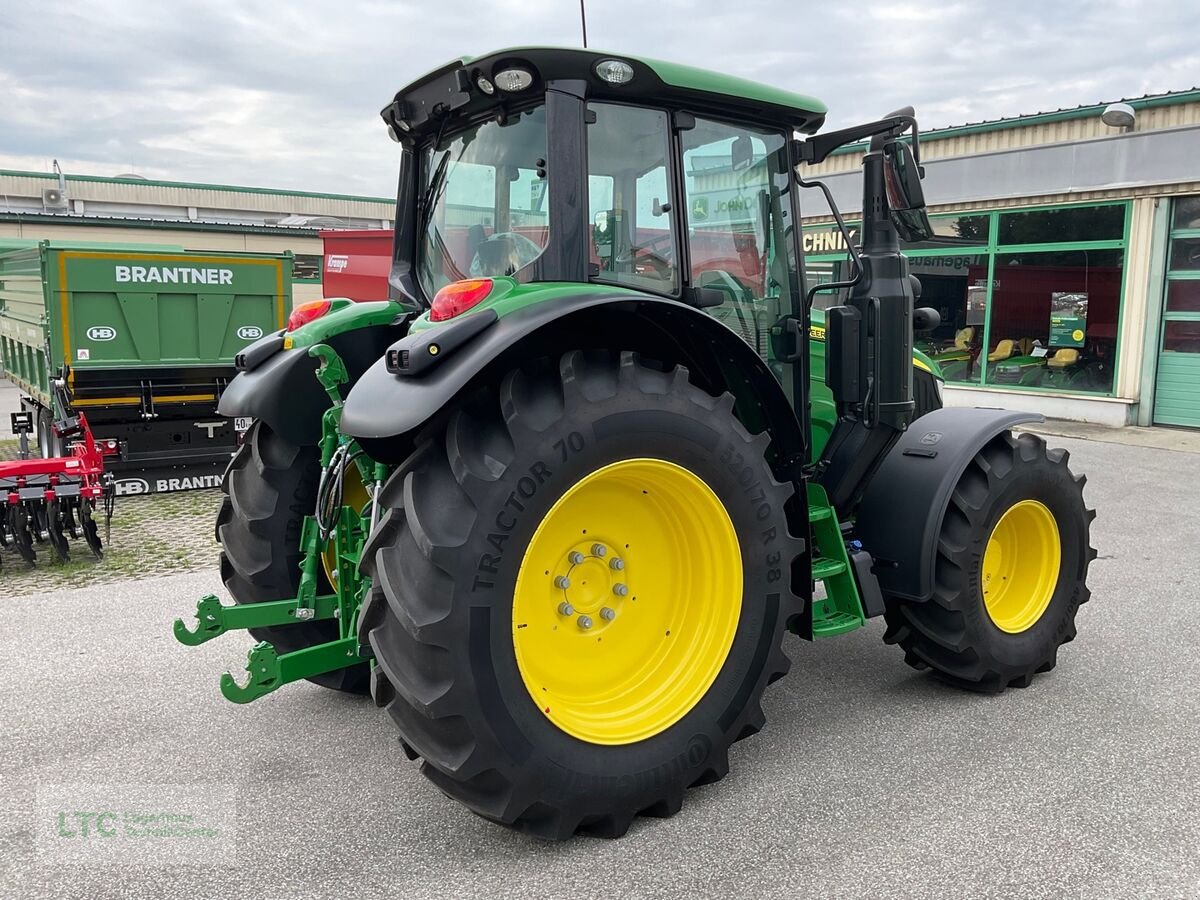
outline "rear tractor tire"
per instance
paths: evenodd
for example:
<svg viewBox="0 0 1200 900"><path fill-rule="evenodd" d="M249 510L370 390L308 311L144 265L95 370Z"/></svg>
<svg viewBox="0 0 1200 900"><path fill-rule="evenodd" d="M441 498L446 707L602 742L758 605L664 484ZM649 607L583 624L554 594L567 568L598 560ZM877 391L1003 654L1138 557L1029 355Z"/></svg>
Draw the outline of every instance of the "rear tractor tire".
<svg viewBox="0 0 1200 900"><path fill-rule="evenodd" d="M423 759L422 772L444 792L487 819L545 839L565 839L578 832L613 837L624 834L637 814L664 817L679 811L687 787L719 781L728 771L728 748L764 725L760 699L766 686L790 668L781 646L787 617L798 610L788 587L790 564L801 544L788 534L783 507L792 489L775 481L765 456L770 438L750 435L733 415L731 396L713 397L688 382L686 369L655 366L630 353L576 352L510 373L476 395L453 403L440 426L393 475L382 494L386 515L363 552L375 587L360 616L360 639L374 650L373 696L395 721L410 757Z"/></svg>
<svg viewBox="0 0 1200 900"><path fill-rule="evenodd" d="M301 557L300 540L304 517L314 511L320 470L317 448L291 445L259 420L248 429L243 443L231 461L221 485L225 495L217 518L216 537L222 548L220 563L222 580L233 599L240 604L295 598L299 586ZM322 620L249 630L256 640L270 642L281 655L321 643L339 639L337 620ZM316 684L350 693L367 693L369 682L369 667L364 664L309 678ZM330 591L327 581L317 591Z"/></svg>
<svg viewBox="0 0 1200 900"><path fill-rule="evenodd" d="M1085 580L1096 551L1090 546L1090 525L1096 513L1086 507L1082 494L1085 478L1071 474L1065 449L1048 449L1042 438L1026 432L1015 436L1005 431L980 449L957 482L938 537L933 596L923 603L887 597L885 642L897 644L905 651L905 661L916 669L927 669L951 684L983 692L1001 692L1007 687L1027 687L1035 675L1055 668L1059 647L1075 638L1077 608L1091 597Z"/></svg>

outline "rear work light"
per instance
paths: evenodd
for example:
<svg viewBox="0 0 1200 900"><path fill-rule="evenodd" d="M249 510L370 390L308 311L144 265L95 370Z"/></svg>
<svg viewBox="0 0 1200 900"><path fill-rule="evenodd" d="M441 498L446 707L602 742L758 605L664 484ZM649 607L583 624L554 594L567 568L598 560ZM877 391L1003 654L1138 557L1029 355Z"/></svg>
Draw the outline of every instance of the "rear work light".
<svg viewBox="0 0 1200 900"><path fill-rule="evenodd" d="M305 303L294 308L289 317L286 331L292 332L311 322L320 318L329 312L332 303L328 300L323 299Z"/></svg>
<svg viewBox="0 0 1200 900"><path fill-rule="evenodd" d="M493 280L489 278L462 280L446 285L437 292L431 306L430 321L443 321L453 318L470 309L486 298L493 288Z"/></svg>

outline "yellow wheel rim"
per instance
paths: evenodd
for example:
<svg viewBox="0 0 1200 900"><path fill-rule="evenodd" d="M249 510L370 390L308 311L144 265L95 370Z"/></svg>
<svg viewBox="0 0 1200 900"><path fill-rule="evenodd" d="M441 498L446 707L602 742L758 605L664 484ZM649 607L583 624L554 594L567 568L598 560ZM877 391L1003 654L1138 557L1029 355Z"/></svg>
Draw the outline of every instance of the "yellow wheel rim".
<svg viewBox="0 0 1200 900"><path fill-rule="evenodd" d="M1028 630L1040 619L1048 606L1056 588L1061 564L1061 543L1057 523L1051 511L1039 501L1026 499L1011 506L998 521L987 542L981 574L981 587L986 609L994 624L1004 632L1019 633Z"/></svg>
<svg viewBox="0 0 1200 900"><path fill-rule="evenodd" d="M346 466L344 475L342 505L351 507L356 510L362 510L371 499L369 494L362 481L361 474L356 464L352 463ZM336 543L332 538L321 555L321 561L328 583L332 586L337 585L334 573L337 569L337 550Z"/></svg>
<svg viewBox="0 0 1200 900"><path fill-rule="evenodd" d="M736 633L742 602L742 559L736 532L724 505L704 481L680 465L656 459L631 459L604 466L575 483L551 508L535 532L523 558L514 593L512 626L515 657L527 691L549 720L571 736L596 744L617 745L640 741L664 731L684 717L709 690L724 665Z"/></svg>

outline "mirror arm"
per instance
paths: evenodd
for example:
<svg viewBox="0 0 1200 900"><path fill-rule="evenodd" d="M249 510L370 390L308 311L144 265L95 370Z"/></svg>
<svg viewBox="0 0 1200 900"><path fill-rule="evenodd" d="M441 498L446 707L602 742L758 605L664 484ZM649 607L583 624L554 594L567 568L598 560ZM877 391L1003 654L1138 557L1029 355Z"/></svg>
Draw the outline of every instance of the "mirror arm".
<svg viewBox="0 0 1200 900"><path fill-rule="evenodd" d="M815 294L822 291L839 290L856 286L863 278L864 270L860 256L850 237L847 227L827 185L821 181L806 182L797 172L793 172L798 185L805 188L817 187L822 191L844 240L853 263L853 273L851 278L846 281L814 285L806 294L806 306L811 307Z"/></svg>
<svg viewBox="0 0 1200 900"><path fill-rule="evenodd" d="M802 141L798 141L797 156L801 162L811 165L820 164L835 150L844 145L872 138L872 149L879 149L874 147L875 139L898 136L911 127L914 137L914 153L919 163L918 148L917 126L911 106L892 114L880 120L848 128L816 135Z"/></svg>

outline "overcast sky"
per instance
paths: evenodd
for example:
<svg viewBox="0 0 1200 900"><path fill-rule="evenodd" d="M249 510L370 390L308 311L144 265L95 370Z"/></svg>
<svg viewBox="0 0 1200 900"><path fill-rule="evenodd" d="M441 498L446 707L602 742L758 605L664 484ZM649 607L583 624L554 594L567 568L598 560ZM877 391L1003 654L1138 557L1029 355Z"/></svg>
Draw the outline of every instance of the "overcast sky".
<svg viewBox="0 0 1200 900"><path fill-rule="evenodd" d="M48 171L53 157L70 173L113 175L130 171L154 178L389 196L392 192L397 153L376 113L402 84L449 59L516 45L579 45L578 0L495 0L491 2L359 0L280 2L253 0L0 0L0 167ZM829 105L831 126L846 125L912 102L924 129L1190 87L1200 80L1200 27L1196 0L1001 0L958 2L715 0L589 0L588 33L592 47L662 58L741 75L819 97Z"/></svg>

